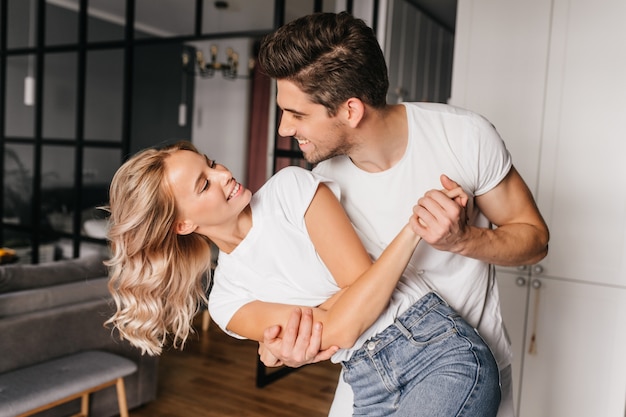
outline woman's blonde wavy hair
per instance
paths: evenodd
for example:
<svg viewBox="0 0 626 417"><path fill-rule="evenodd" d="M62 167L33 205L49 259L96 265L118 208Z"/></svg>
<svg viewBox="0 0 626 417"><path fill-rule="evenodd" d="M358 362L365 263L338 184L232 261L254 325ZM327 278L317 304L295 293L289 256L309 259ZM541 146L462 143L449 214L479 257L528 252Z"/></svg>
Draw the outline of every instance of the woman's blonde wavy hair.
<svg viewBox="0 0 626 417"><path fill-rule="evenodd" d="M104 263L109 267L110 278L109 286L117 311L105 324L118 330L121 337L150 355L159 355L166 344L171 343L174 348L182 349L189 334L194 333L192 322L202 303L206 303L205 277L210 270L211 260L210 241L204 236L194 233L187 235L178 235L174 229L177 213L174 197L165 176L165 160L173 153L179 150L199 151L189 142L184 141L159 149L147 149L135 155L121 166L114 176L110 187L109 206L103 208L110 212L108 237L111 250L111 258Z"/></svg>

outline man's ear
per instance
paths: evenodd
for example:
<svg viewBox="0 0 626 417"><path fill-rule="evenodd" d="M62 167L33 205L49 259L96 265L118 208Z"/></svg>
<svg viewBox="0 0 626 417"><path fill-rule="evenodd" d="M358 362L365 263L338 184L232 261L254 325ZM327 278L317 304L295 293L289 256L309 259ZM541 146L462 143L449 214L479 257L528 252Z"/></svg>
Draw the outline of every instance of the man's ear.
<svg viewBox="0 0 626 417"><path fill-rule="evenodd" d="M346 121L353 128L358 126L364 115L365 107L363 103L360 99L356 98L349 98L345 103L345 110L347 113L347 117Z"/></svg>
<svg viewBox="0 0 626 417"><path fill-rule="evenodd" d="M191 222L187 220L180 220L182 221L177 221L175 225L175 230L177 234L182 235L187 235L195 231L195 225Z"/></svg>

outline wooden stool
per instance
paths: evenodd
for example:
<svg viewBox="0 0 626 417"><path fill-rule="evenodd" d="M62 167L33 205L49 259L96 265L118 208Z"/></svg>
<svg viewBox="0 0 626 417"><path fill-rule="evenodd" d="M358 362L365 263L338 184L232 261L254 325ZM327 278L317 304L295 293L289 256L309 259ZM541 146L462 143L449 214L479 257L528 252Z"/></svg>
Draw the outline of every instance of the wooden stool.
<svg viewBox="0 0 626 417"><path fill-rule="evenodd" d="M133 361L117 355L101 351L86 351L0 374L0 417L18 417L29 416L81 397L81 412L71 417L87 417L89 412L89 394L116 384L120 413L120 417L128 417L128 412L123 377L136 372L137 366Z"/></svg>

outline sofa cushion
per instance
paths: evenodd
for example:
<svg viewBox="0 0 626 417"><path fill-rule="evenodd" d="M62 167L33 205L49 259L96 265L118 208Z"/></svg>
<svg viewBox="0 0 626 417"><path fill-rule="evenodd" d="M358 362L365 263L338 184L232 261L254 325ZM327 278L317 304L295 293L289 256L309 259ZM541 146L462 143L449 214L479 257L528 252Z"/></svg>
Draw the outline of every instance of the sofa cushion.
<svg viewBox="0 0 626 417"><path fill-rule="evenodd" d="M107 269L103 263L104 258L100 255L92 255L84 257L68 260L64 260L33 265L27 264L17 264L0 266L0 293L24 290L36 288L44 287L78 281L83 281L107 276Z"/></svg>
<svg viewBox="0 0 626 417"><path fill-rule="evenodd" d="M107 285L109 279L105 277L96 279L53 286L20 291L16 291L9 293L0 293L0 318L27 313L34 311L43 310L65 305L98 299L109 299L109 294Z"/></svg>

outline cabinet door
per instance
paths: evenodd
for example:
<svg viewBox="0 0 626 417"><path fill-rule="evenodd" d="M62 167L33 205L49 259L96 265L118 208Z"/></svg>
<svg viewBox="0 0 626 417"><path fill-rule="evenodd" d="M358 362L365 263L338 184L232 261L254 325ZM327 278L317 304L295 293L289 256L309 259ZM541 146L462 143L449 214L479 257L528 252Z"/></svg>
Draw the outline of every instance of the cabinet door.
<svg viewBox="0 0 626 417"><path fill-rule="evenodd" d="M626 287L626 177L626 123L626 26L623 22L626 11L626 2L622 0L554 0L554 6L540 169L540 179L537 198L540 209L550 227L551 235L549 255L542 263L545 275Z"/></svg>
<svg viewBox="0 0 626 417"><path fill-rule="evenodd" d="M623 417L626 398L626 333L623 328L626 317L626 289L621 289L540 277L541 288L531 289L527 338L524 357L520 417L587 417L591 416L614 417ZM529 338L536 331L536 353L528 353ZM539 292L538 305L535 309L535 291Z"/></svg>
<svg viewBox="0 0 626 417"><path fill-rule="evenodd" d="M512 376L513 384L515 409L518 410L519 404L521 382L522 368L524 358L525 334L527 315L529 284L530 280L528 270L524 268L514 273L498 269L496 273L496 277L500 295L500 301L502 316L511 343L513 355L512 364Z"/></svg>

